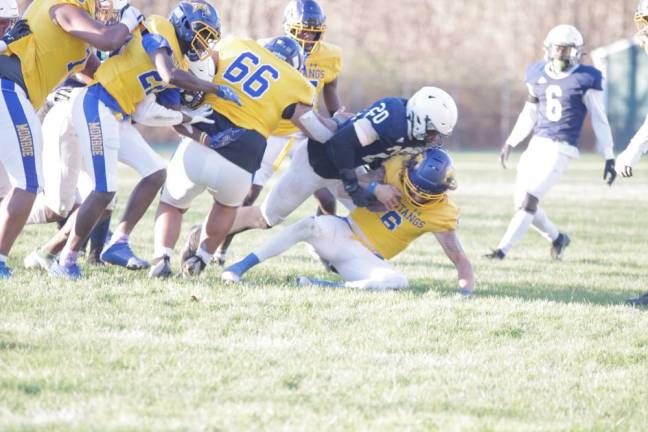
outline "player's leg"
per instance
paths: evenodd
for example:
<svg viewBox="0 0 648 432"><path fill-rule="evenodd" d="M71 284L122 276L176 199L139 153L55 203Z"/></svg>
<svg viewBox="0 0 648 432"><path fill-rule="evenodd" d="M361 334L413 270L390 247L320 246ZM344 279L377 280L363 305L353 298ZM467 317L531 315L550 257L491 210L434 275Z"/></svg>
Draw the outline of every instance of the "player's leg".
<svg viewBox="0 0 648 432"><path fill-rule="evenodd" d="M142 177L130 195L123 215L109 243L101 255L101 259L105 262L135 270L149 267L149 263L135 255L129 245L129 237L136 225L141 219L164 183L166 178L166 163L148 144L134 126L128 122L120 122L120 137L121 143L119 151L119 160L129 166L133 167Z"/></svg>
<svg viewBox="0 0 648 432"><path fill-rule="evenodd" d="M282 161L277 159L281 156L281 160L288 154L294 142L294 138L287 136L269 136L266 141L266 146L260 168L254 173L252 186L241 207L248 207L253 205L267 182L278 168ZM215 255L215 257L219 265L223 265L226 259L228 249L236 234L231 234L226 237L222 245L220 245ZM199 237L200 227L193 227L192 234Z"/></svg>
<svg viewBox="0 0 648 432"><path fill-rule="evenodd" d="M12 81L1 79L0 84L1 88L0 99L0 134L4 141L3 150L0 154L0 161L9 177L13 189L2 201L0 205L0 278L6 278L11 276L11 271L6 265L7 257L15 241L23 229L41 184L42 176L41 168L42 136L41 126L37 116L31 104L28 100L23 90Z"/></svg>
<svg viewBox="0 0 648 432"><path fill-rule="evenodd" d="M488 257L502 259L518 241L522 239L537 217L539 225L545 222L545 228L552 229L544 212L538 215L539 205L540 200L559 179L566 169L570 160L567 156L557 151L556 146L548 146L540 139L534 137L529 148L523 155L518 166L518 172L514 200L517 210L497 248L492 254L487 255Z"/></svg>
<svg viewBox="0 0 648 432"><path fill-rule="evenodd" d="M152 266L149 272L149 277L167 277L171 275L171 261L174 248L180 235L183 215L190 206L193 199L205 190L206 186L197 183L202 172L210 169L209 165L212 161L208 152L216 153L186 138L180 144L168 165L166 182L163 187L155 219L154 232L154 257L152 261ZM196 146L204 149L196 152Z"/></svg>
<svg viewBox="0 0 648 432"><path fill-rule="evenodd" d="M112 112L99 100L95 94L84 90L76 100L73 106L73 122L80 144L84 169L92 178L93 190L83 202L79 208L69 219L70 234L57 262L50 269L50 275L58 277L65 277L74 279L80 277L80 270L77 264L77 256L93 228L113 199L118 186L117 165L120 139L119 132L119 123Z"/></svg>
<svg viewBox="0 0 648 432"><path fill-rule="evenodd" d="M202 227L200 242L194 255L183 260L182 271L184 275L198 275L212 259L215 251L229 233L237 213L237 209L242 203L252 183L252 174L216 152L194 143L194 157L209 161L210 168L197 173L196 183L205 185L214 199L212 207ZM241 142L262 138L254 132L249 131L241 138Z"/></svg>

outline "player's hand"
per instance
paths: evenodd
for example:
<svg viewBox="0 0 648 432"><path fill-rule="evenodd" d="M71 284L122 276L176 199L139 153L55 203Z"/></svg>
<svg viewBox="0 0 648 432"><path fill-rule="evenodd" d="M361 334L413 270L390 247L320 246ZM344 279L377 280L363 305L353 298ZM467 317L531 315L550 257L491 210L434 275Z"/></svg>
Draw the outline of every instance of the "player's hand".
<svg viewBox="0 0 648 432"><path fill-rule="evenodd" d="M367 207L376 201L376 196L363 188L357 183L350 185L345 185L345 190L351 198L354 204L358 207Z"/></svg>
<svg viewBox="0 0 648 432"><path fill-rule="evenodd" d="M383 204L387 209L394 209L399 206L402 195L401 191L395 187L391 185L379 184L375 189L374 194L377 200Z"/></svg>
<svg viewBox="0 0 648 432"><path fill-rule="evenodd" d="M617 176L617 173L615 169L615 160L613 159L609 159L605 161L605 166L604 170L603 179L607 181L607 184L611 186L615 180Z"/></svg>
<svg viewBox="0 0 648 432"><path fill-rule="evenodd" d="M123 3L127 3L121 8L120 13L120 23L125 25L128 29L130 33L142 23L145 19L144 15L135 7L131 5L126 2Z"/></svg>
<svg viewBox="0 0 648 432"><path fill-rule="evenodd" d="M187 110L182 112L191 119L187 123L191 125L199 123L214 124L214 120L209 117L213 114L213 109L208 105L203 105L193 110Z"/></svg>
<svg viewBox="0 0 648 432"><path fill-rule="evenodd" d="M504 144L501 149L500 152L499 158L502 168L506 169L508 168L507 163L511 152L513 147L507 144Z"/></svg>
<svg viewBox="0 0 648 432"><path fill-rule="evenodd" d="M14 25L10 27L1 39L7 45L20 39L32 33L28 23L26 19L19 19Z"/></svg>
<svg viewBox="0 0 648 432"><path fill-rule="evenodd" d="M236 92L230 87L225 85L215 85L215 94L222 99L230 101L236 103L239 107L241 104L240 98Z"/></svg>

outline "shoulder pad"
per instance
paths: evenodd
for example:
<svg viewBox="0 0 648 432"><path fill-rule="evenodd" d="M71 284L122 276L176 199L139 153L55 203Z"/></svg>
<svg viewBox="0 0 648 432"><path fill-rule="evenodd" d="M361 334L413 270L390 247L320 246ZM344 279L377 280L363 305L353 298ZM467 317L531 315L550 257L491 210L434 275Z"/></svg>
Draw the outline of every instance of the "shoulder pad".
<svg viewBox="0 0 648 432"><path fill-rule="evenodd" d="M545 64L544 60L543 62L537 62L530 65L527 70L525 78L525 82L532 85L536 83L536 82L544 72Z"/></svg>

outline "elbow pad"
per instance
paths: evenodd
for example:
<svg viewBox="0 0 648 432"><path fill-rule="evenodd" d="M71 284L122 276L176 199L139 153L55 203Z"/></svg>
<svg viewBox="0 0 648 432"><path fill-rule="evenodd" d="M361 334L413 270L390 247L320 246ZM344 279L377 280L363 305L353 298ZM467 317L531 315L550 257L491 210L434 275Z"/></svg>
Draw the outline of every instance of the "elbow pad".
<svg viewBox="0 0 648 432"><path fill-rule="evenodd" d="M299 117L299 120L306 132L317 141L321 143L325 143L333 136L333 132L324 124L322 122L313 110L310 110Z"/></svg>

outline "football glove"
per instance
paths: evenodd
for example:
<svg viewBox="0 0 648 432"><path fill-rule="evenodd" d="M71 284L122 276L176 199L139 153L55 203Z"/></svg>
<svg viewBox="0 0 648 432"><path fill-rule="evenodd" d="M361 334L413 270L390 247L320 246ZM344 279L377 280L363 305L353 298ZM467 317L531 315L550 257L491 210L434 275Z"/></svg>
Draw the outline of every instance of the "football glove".
<svg viewBox="0 0 648 432"><path fill-rule="evenodd" d="M605 161L605 165L603 177L604 180L607 180L607 184L611 186L615 180L617 176L617 174L615 168L615 160L613 159L609 159ZM609 175L609 180L608 178Z"/></svg>
<svg viewBox="0 0 648 432"><path fill-rule="evenodd" d="M120 23L125 25L128 29L130 33L142 23L145 19L142 13L135 7L129 4L127 4L121 8L120 15Z"/></svg>
<svg viewBox="0 0 648 432"><path fill-rule="evenodd" d="M191 125L198 123L214 124L214 120L208 117L213 113L213 109L208 105L203 105L195 109L182 111L185 114L192 119L187 123Z"/></svg>
<svg viewBox="0 0 648 432"><path fill-rule="evenodd" d="M224 130L217 133L209 138L208 145L211 149L216 150L225 147L238 140L242 135L246 133L246 130L241 128L229 128Z"/></svg>
<svg viewBox="0 0 648 432"><path fill-rule="evenodd" d="M366 207L368 206L376 201L374 194L361 187L358 183L357 177L354 169L342 169L340 172L340 177L344 185L344 189L351 198L354 204L359 207Z"/></svg>
<svg viewBox="0 0 648 432"><path fill-rule="evenodd" d="M222 99L230 101L240 106L242 105L240 99L238 95L231 87L224 85L216 85L215 94Z"/></svg>

